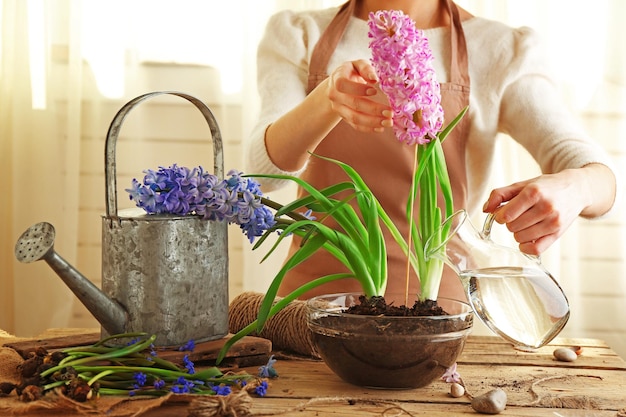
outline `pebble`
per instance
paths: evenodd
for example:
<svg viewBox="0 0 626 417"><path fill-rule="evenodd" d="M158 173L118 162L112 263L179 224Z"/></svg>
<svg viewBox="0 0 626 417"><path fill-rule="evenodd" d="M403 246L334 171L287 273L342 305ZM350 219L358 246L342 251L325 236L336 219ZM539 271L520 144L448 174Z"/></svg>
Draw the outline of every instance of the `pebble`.
<svg viewBox="0 0 626 417"><path fill-rule="evenodd" d="M569 348L558 348L554 350L553 354L556 359L560 361L568 362L572 362L576 360L577 359L577 355L575 351Z"/></svg>
<svg viewBox="0 0 626 417"><path fill-rule="evenodd" d="M459 398L463 396L465 392L465 391L464 387L460 384L456 383L452 383L450 387L450 395L455 398Z"/></svg>
<svg viewBox="0 0 626 417"><path fill-rule="evenodd" d="M499 388L497 388L479 396L473 398L471 402L471 407L476 411L483 414L498 414L505 410L506 406L507 398L506 392Z"/></svg>

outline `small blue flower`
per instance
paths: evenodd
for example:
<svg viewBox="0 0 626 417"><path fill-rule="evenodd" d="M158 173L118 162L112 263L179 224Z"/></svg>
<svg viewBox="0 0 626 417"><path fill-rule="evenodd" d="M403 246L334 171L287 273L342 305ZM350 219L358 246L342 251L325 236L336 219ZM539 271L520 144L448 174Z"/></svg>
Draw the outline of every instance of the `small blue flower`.
<svg viewBox="0 0 626 417"><path fill-rule="evenodd" d="M233 169L228 172L227 174L230 178L226 180L227 185L231 190L239 192L245 190L245 184L246 180L241 177L243 173Z"/></svg>
<svg viewBox="0 0 626 417"><path fill-rule="evenodd" d="M164 388L166 384L164 380L160 379L157 379L154 383L154 387L156 390L160 390Z"/></svg>
<svg viewBox="0 0 626 417"><path fill-rule="evenodd" d="M188 355L185 355L183 358L183 362L189 374L194 374L195 372L195 370L194 363L190 360Z"/></svg>
<svg viewBox="0 0 626 417"><path fill-rule="evenodd" d="M256 210L262 207L261 200L253 195L250 191L246 190L242 192L242 198L238 201L237 205L238 213L238 217L236 223L241 224L249 222L254 216Z"/></svg>
<svg viewBox="0 0 626 417"><path fill-rule="evenodd" d="M274 354L273 356L272 354L268 360L267 364L260 367L259 368L258 376L262 378L273 378L278 377L278 372L274 369L273 365L276 363L276 359L274 359Z"/></svg>
<svg viewBox="0 0 626 417"><path fill-rule="evenodd" d="M255 195L262 196L263 194L260 188L260 183L251 178L247 178L246 190L250 192Z"/></svg>
<svg viewBox="0 0 626 417"><path fill-rule="evenodd" d="M180 189L175 189L168 192L164 201L165 205L165 211L163 212L184 215L190 213L190 206L186 196Z"/></svg>
<svg viewBox="0 0 626 417"><path fill-rule="evenodd" d="M316 219L316 217L312 215L312 209L308 209L305 213L302 214L303 216L312 221L315 221Z"/></svg>
<svg viewBox="0 0 626 417"><path fill-rule="evenodd" d="M149 348L150 349L149 353L146 357L147 360L152 362L153 360L154 362L154 358L158 356L158 354L154 345L155 344L151 344Z"/></svg>
<svg viewBox="0 0 626 417"><path fill-rule="evenodd" d="M266 395L268 387L268 385L267 381L263 381L255 388L254 392L258 395L262 397Z"/></svg>
<svg viewBox="0 0 626 417"><path fill-rule="evenodd" d="M225 396L229 395L232 391L230 386L224 385L210 385L211 389L215 392L215 395L224 396Z"/></svg>
<svg viewBox="0 0 626 417"><path fill-rule="evenodd" d="M137 343L141 341L141 339L139 338L135 338L131 339L128 343L127 341L126 346L130 346Z"/></svg>
<svg viewBox="0 0 626 417"><path fill-rule="evenodd" d="M191 339L183 345L179 347L178 351L188 351L193 352L193 351L195 348L195 343L193 339Z"/></svg>
<svg viewBox="0 0 626 417"><path fill-rule="evenodd" d="M251 244L254 242L255 237L262 236L265 231L271 229L276 223L274 216L270 210L266 206L261 206L255 210L253 217L246 223L240 225L240 227L248 238Z"/></svg>
<svg viewBox="0 0 626 417"><path fill-rule="evenodd" d="M194 381L190 381L181 376L176 380L171 388L171 391L175 393L189 393L191 390L195 385Z"/></svg>
<svg viewBox="0 0 626 417"><path fill-rule="evenodd" d="M144 185L153 190L163 190L167 188L166 180L168 175L166 173L164 176L164 170L161 166L158 171L155 171L150 169L143 171L146 175L144 177ZM173 167L177 166L174 163Z"/></svg>
<svg viewBox="0 0 626 417"><path fill-rule="evenodd" d="M137 372L133 374L133 379L137 382L132 386L137 389L144 386L146 384L147 380L147 376L145 373L141 372Z"/></svg>
<svg viewBox="0 0 626 417"><path fill-rule="evenodd" d="M189 391L188 387L186 386L177 385L173 385L170 390L171 392L176 393L182 394L183 393L188 393Z"/></svg>

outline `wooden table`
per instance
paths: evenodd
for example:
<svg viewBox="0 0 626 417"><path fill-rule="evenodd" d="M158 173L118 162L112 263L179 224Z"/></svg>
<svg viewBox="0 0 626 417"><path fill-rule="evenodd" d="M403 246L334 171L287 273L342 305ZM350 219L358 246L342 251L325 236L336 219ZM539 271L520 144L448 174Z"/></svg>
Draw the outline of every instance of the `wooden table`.
<svg viewBox="0 0 626 417"><path fill-rule="evenodd" d="M497 337L471 336L458 363L458 369L469 394L476 396L497 387L505 390L508 396L508 405L502 416L532 416L577 417L587 416L626 417L626 362L601 341L593 339L560 339L533 353L517 351ZM470 406L470 397L453 398L448 394L449 384L438 380L426 388L407 390L380 390L360 388L343 382L328 369L323 362L306 359L279 359L275 365L280 377L271 380L266 398L254 397L248 409L251 416L278 415L307 417L320 416L375 416L380 417L403 416L451 416L478 415ZM140 415L153 417L186 416L189 402L171 401ZM582 346L582 353L575 362L559 362L553 358L553 349L563 346ZM258 366L242 368L255 375ZM79 415L65 412L64 416ZM39 416L48 414L31 414ZM3 400L0 396L0 407Z"/></svg>
<svg viewBox="0 0 626 417"><path fill-rule="evenodd" d="M471 336L458 363L458 369L469 394L476 396L497 387L506 391L508 398L507 409L499 415L514 416L583 416L616 417L619 410L623 410L619 416L626 416L626 363L603 342L592 339L559 339L534 353L517 351L497 337ZM438 381L425 388L410 390L375 390L356 387L343 382L322 363L283 360L274 365L281 377L272 381L266 398L253 401L253 413L278 413L287 410L302 410L286 414L305 417L322 416L451 416L478 415L470 406L470 399L466 397L455 399L448 395L449 384ZM582 353L575 362L559 362L553 358L553 349L563 346L582 346Z"/></svg>

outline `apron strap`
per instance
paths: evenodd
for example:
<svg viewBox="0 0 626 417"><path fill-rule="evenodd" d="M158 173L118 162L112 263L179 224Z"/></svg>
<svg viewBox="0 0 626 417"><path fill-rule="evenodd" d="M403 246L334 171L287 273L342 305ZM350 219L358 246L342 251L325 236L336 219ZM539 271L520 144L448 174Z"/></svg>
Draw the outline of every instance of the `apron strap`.
<svg viewBox="0 0 626 417"><path fill-rule="evenodd" d="M354 14L356 0L349 0L341 6L338 12L330 23L328 27L323 33L314 48L309 66L309 70L307 94L311 92L319 83L328 77L327 70L328 64L332 55L343 35L348 25L350 19Z"/></svg>
<svg viewBox="0 0 626 417"><path fill-rule="evenodd" d="M468 67L468 60L466 42L459 13L458 8L451 0L446 0L449 15L451 16L450 32L451 36L451 56L450 79L450 83L465 86L470 86Z"/></svg>
<svg viewBox="0 0 626 417"><path fill-rule="evenodd" d="M309 67L307 94L311 92L321 81L328 77L327 68L331 57L341 39L354 12L356 5L356 0L349 0L344 3L321 36L313 50ZM443 0L446 4L451 20L450 28L451 32L451 50L450 83L469 87L468 61L465 36L463 31L458 8L452 0Z"/></svg>

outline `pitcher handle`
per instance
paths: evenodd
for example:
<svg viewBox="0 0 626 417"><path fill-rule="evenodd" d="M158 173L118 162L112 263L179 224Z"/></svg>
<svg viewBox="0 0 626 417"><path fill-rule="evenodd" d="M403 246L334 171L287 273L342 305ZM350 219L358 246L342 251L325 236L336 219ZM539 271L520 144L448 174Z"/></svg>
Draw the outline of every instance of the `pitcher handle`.
<svg viewBox="0 0 626 417"><path fill-rule="evenodd" d="M486 218L481 232L481 236L485 239L491 240L491 232L492 226L495 220L497 210L492 213L489 213ZM533 260L538 263L541 263L541 259L540 255L534 255L521 252L523 255Z"/></svg>
<svg viewBox="0 0 626 417"><path fill-rule="evenodd" d="M483 225L483 227L481 233L482 236L487 239L490 239L491 231L493 223L495 219L495 212L488 214Z"/></svg>

